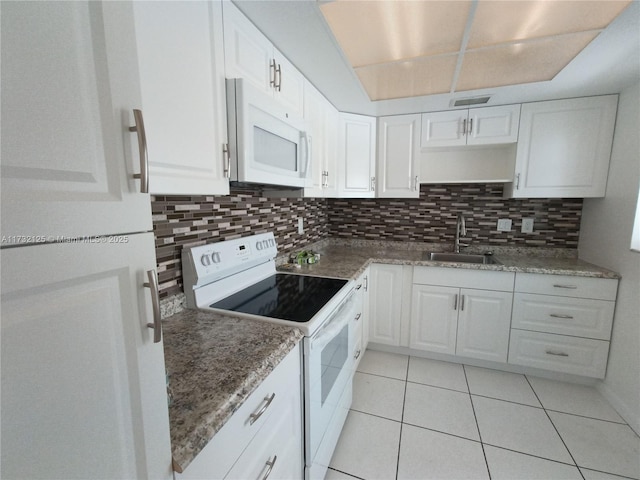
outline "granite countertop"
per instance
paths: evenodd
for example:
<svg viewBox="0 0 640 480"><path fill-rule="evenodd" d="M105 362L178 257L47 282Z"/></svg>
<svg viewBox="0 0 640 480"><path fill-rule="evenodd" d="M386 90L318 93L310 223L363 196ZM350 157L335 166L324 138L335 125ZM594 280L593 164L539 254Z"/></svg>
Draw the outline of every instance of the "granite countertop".
<svg viewBox="0 0 640 480"><path fill-rule="evenodd" d="M165 363L169 377L169 383L172 399L169 410L172 451L174 470L182 472L248 397L298 343L303 336L301 330L280 325L195 310L182 310L163 321Z"/></svg>
<svg viewBox="0 0 640 480"><path fill-rule="evenodd" d="M486 248L479 247L466 249L463 253L484 253L490 249L497 264L486 264L459 263L436 261L426 261L422 259L424 251L445 251L441 245L431 245L430 248L420 249L412 248L412 246L399 244L391 247L387 244L373 241L369 244L365 241L360 244L325 244L314 250L320 254L320 260L317 264L299 266L288 264L279 265L278 270L301 274L343 278L356 278L372 263L397 264L453 268L564 275L604 278L620 278L617 273L582 260L564 252L560 249L550 249ZM532 256L531 251L540 253Z"/></svg>

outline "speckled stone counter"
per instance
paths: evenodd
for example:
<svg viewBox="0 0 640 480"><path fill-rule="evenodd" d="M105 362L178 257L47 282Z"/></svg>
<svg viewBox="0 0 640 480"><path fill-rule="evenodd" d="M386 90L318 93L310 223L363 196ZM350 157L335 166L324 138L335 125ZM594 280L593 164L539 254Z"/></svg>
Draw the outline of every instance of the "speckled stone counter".
<svg viewBox="0 0 640 480"><path fill-rule="evenodd" d="M443 245L407 244L362 241L347 243L324 243L315 247L315 251L321 255L319 264L298 266L281 263L279 270L302 274L342 278L356 278L370 263L399 264L453 268L471 269L580 276L604 278L620 278L617 273L581 260L571 255L574 251L564 251L560 249L527 249L504 247L485 248L479 247L465 249L463 253L484 253L490 249L497 264L481 264L428 261L423 260L423 254L428 251L437 252L450 251L450 246ZM537 255L530 255L533 251Z"/></svg>
<svg viewBox="0 0 640 480"><path fill-rule="evenodd" d="M300 330L279 325L194 310L183 310L164 320L163 327L165 362L168 374L172 400L169 410L171 439L174 468L178 471L184 470L215 434L278 364L298 343L303 336Z"/></svg>

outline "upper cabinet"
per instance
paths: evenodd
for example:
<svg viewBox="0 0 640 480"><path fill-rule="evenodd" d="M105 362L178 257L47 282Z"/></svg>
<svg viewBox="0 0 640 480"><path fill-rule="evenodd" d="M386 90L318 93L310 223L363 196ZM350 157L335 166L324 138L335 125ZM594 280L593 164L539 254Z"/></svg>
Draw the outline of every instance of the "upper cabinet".
<svg viewBox="0 0 640 480"><path fill-rule="evenodd" d="M150 192L157 194L229 194L226 121L226 107L224 77L224 57L222 31L222 7L220 2L195 1L191 2L133 2L142 100L148 152L150 179Z"/></svg>
<svg viewBox="0 0 640 480"><path fill-rule="evenodd" d="M474 145L489 145L515 143L518 139L518 128L520 113L520 105L508 105L503 106L476 108L472 109L430 113L422 114L421 147L423 148Z"/></svg>
<svg viewBox="0 0 640 480"><path fill-rule="evenodd" d="M377 197L414 198L419 198L419 165L420 145L419 141L421 118L420 114L381 117L378 120L378 162Z"/></svg>
<svg viewBox="0 0 640 480"><path fill-rule="evenodd" d="M376 118L368 116L340 113L339 118L338 159L338 193L341 198L371 198L375 196L376 126Z"/></svg>
<svg viewBox="0 0 640 480"><path fill-rule="evenodd" d="M304 77L237 8L230 2L223 2L224 24L224 39L225 69L227 78L244 78L266 93L275 97L286 107L299 115L303 116Z"/></svg>
<svg viewBox="0 0 640 480"><path fill-rule="evenodd" d="M304 118L307 122L310 136L311 152L311 172L310 185L303 190L306 197L334 197L337 193L337 163L339 116L337 109L317 90L310 83L306 82L304 96Z"/></svg>
<svg viewBox="0 0 640 480"><path fill-rule="evenodd" d="M505 194L515 197L600 197L605 195L617 105L617 95L592 97L523 104L522 109L520 132L517 149L514 179L511 190Z"/></svg>

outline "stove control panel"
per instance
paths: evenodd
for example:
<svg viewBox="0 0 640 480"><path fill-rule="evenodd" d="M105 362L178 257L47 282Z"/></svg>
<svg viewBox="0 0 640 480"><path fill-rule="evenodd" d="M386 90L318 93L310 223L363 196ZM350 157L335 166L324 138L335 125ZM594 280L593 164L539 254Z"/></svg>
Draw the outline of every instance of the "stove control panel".
<svg viewBox="0 0 640 480"><path fill-rule="evenodd" d="M185 290L200 286L274 259L277 254L277 244L272 232L250 236L182 249L183 276L185 284Z"/></svg>

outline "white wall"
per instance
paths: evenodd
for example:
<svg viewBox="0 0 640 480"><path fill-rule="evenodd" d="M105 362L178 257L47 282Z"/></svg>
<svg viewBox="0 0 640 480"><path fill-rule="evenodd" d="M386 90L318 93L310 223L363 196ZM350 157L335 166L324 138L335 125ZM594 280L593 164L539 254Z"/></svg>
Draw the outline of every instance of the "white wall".
<svg viewBox="0 0 640 480"><path fill-rule="evenodd" d="M630 251L630 243L640 180L640 83L621 91L620 95L606 197L599 199L585 199L584 204L579 245L579 254L582 259L621 273L607 374L599 389L609 400L636 432L640 432L640 253Z"/></svg>

